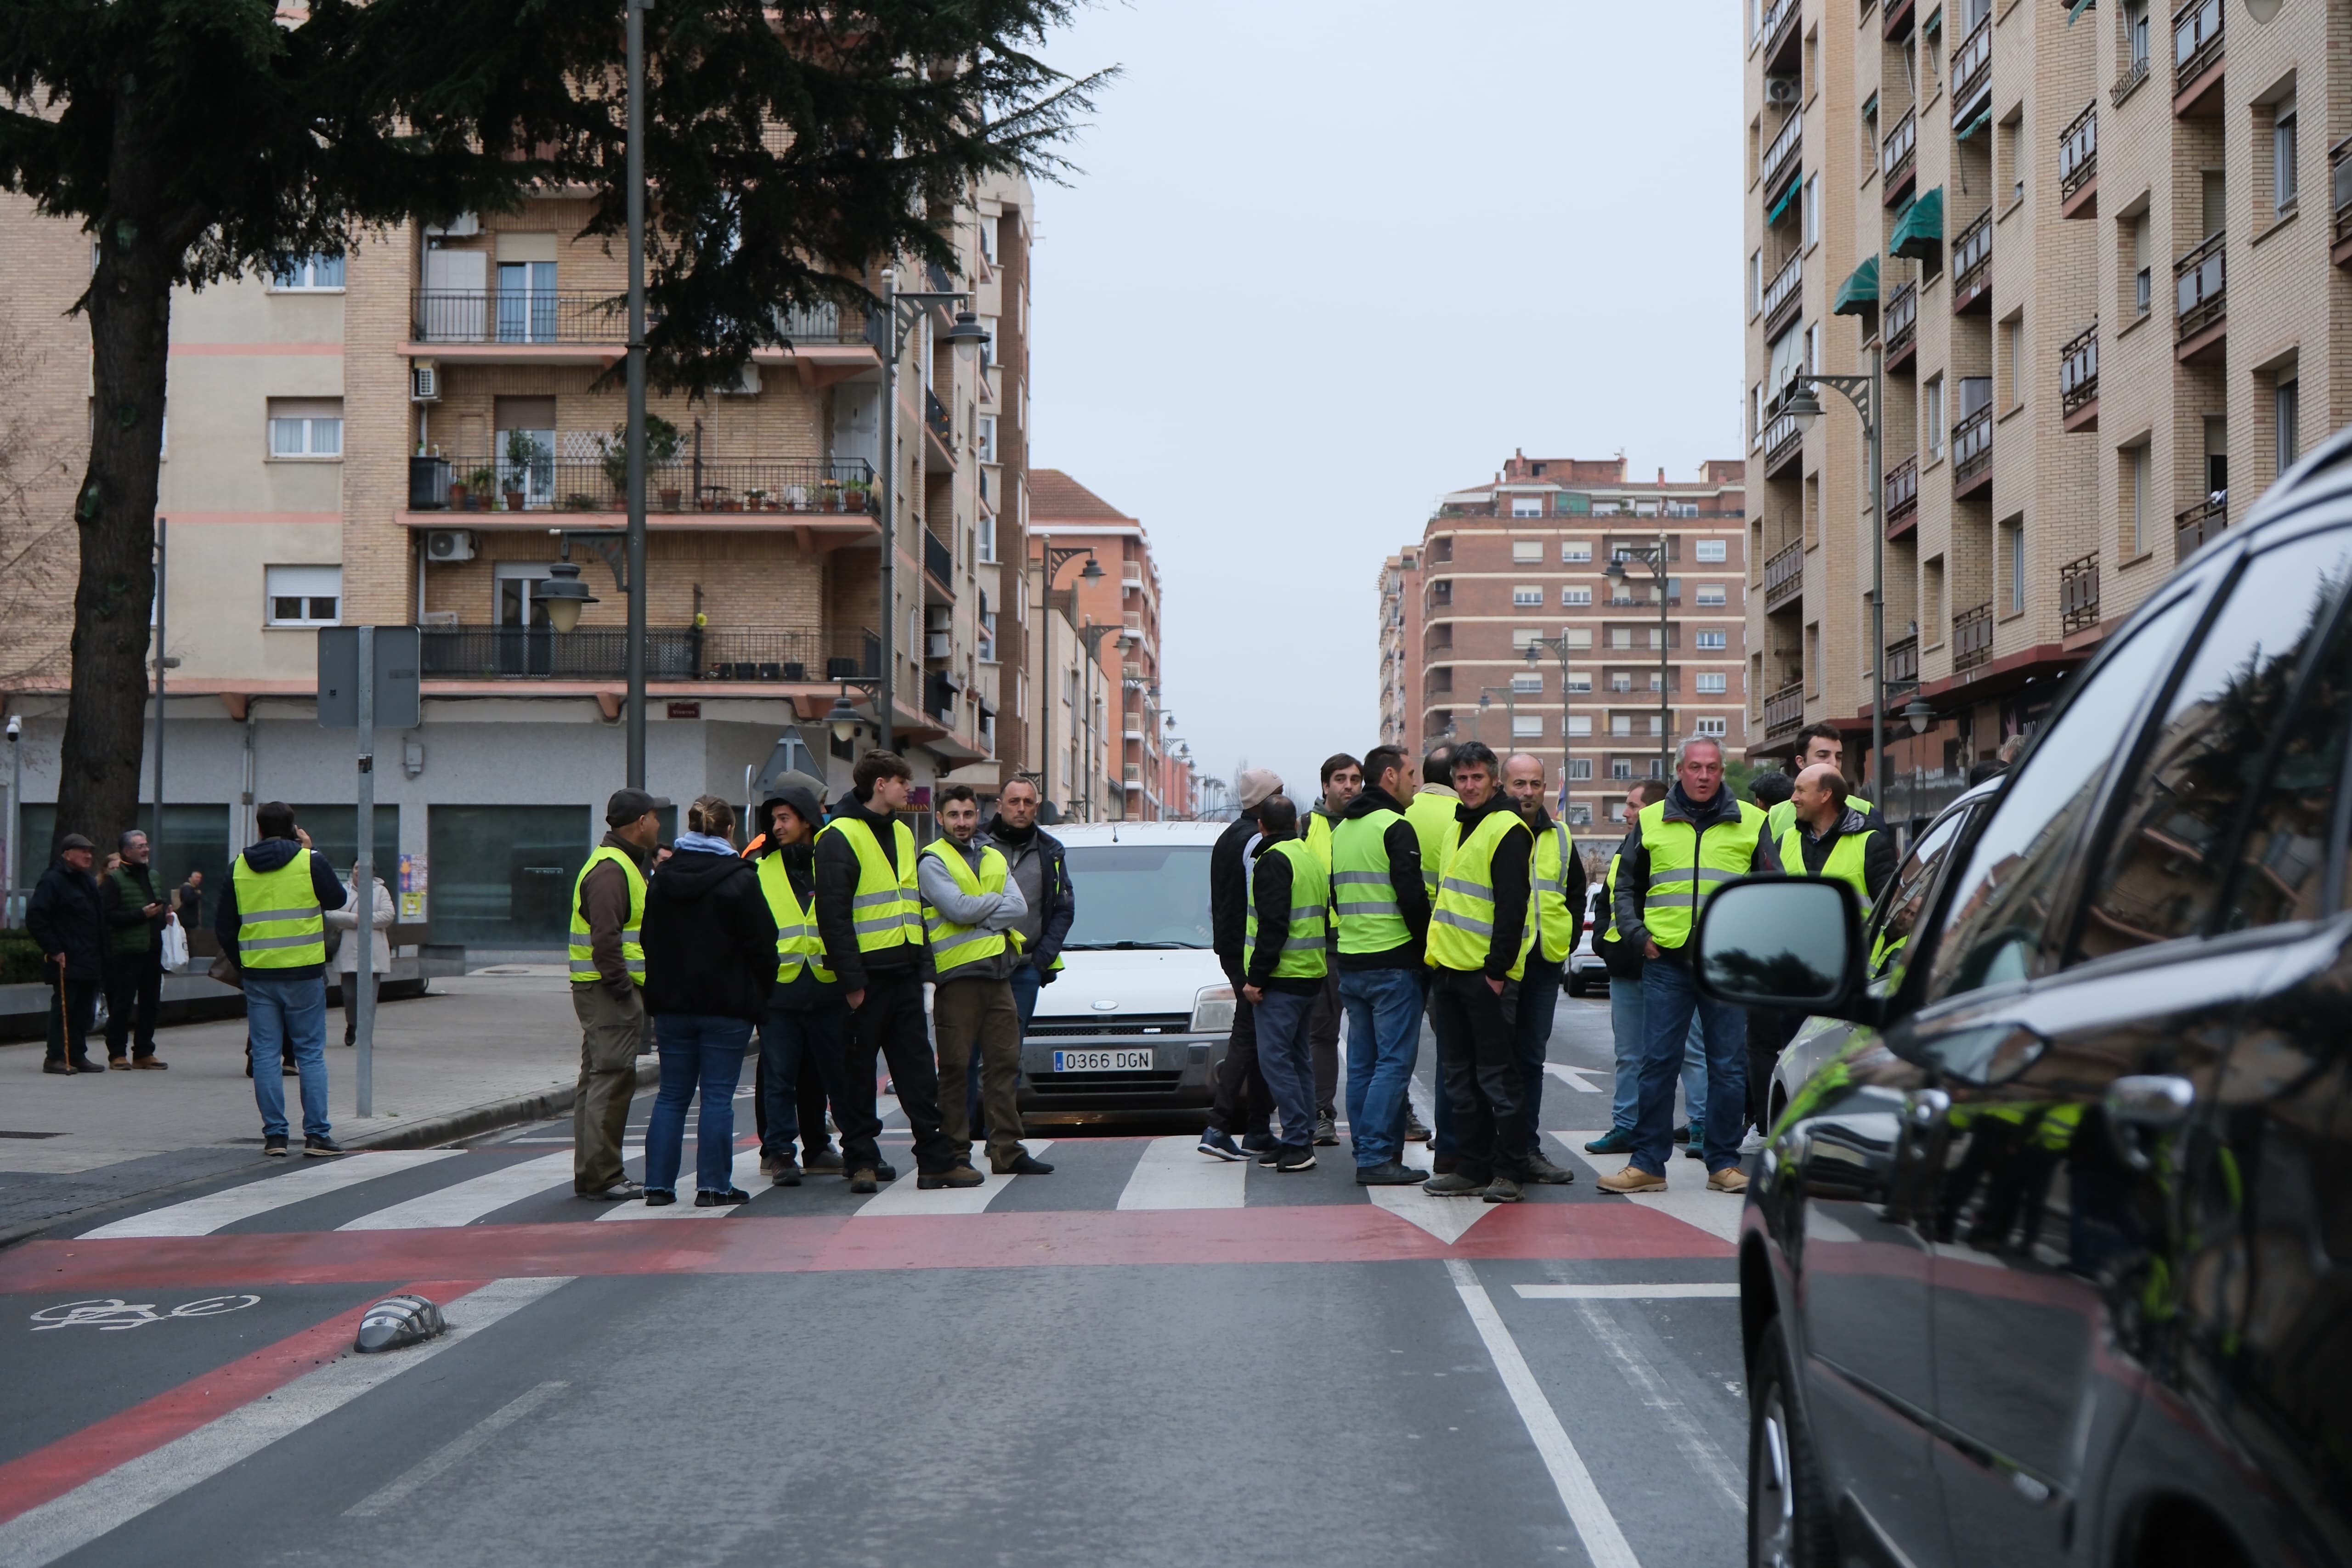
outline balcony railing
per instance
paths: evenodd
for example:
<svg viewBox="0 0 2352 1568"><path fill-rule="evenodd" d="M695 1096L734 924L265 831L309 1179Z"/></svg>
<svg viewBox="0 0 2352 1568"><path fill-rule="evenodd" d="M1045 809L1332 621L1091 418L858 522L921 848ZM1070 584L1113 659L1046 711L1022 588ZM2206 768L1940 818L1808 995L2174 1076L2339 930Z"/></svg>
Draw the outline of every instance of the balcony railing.
<svg viewBox="0 0 2352 1568"><path fill-rule="evenodd" d="M952 422L946 407L934 392L927 388L924 395L927 424L931 433L944 445L951 446Z"/></svg>
<svg viewBox="0 0 2352 1568"><path fill-rule="evenodd" d="M1802 112L1791 110L1782 128L1759 155L1759 178L1769 195L1801 149L1803 119Z"/></svg>
<svg viewBox="0 0 2352 1568"><path fill-rule="evenodd" d="M1953 668L1956 672L1980 665L1990 659L1993 643L1994 623L1991 605L1988 602L1955 615L1952 626Z"/></svg>
<svg viewBox="0 0 2352 1568"><path fill-rule="evenodd" d="M2062 200L2071 198L2096 172L2098 152L2096 102L2095 99L2061 133L2058 161Z"/></svg>
<svg viewBox="0 0 2352 1568"><path fill-rule="evenodd" d="M1953 426L1951 437L1954 489L1967 486L1990 470L1991 461L1993 429L1991 409L1988 406L1966 416Z"/></svg>
<svg viewBox="0 0 2352 1568"><path fill-rule="evenodd" d="M2062 414L2070 416L2098 399L2099 374L2097 326L2096 321L2067 342L2061 350L2061 379Z"/></svg>
<svg viewBox="0 0 2352 1568"><path fill-rule="evenodd" d="M2178 340L2183 342L2227 317L2225 231L2218 230L2175 263Z"/></svg>
<svg viewBox="0 0 2352 1568"><path fill-rule="evenodd" d="M1767 334L1770 334L1783 313L1799 301L1802 277L1801 269L1802 255L1801 251L1792 255L1766 288L1763 301Z"/></svg>
<svg viewBox="0 0 2352 1568"><path fill-rule="evenodd" d="M1990 206L1955 235L1951 247L1954 297L1956 300L1972 292L1988 281L1992 245L1992 210Z"/></svg>
<svg viewBox="0 0 2352 1568"><path fill-rule="evenodd" d="M925 570L943 586L951 588L955 581L953 553L948 545L926 529L923 533L923 560Z"/></svg>
<svg viewBox="0 0 2352 1568"><path fill-rule="evenodd" d="M1768 58L1784 34L1792 26L1801 8L1801 0L1773 0L1762 11L1756 37L1765 41Z"/></svg>
<svg viewBox="0 0 2352 1568"><path fill-rule="evenodd" d="M1916 686L1918 680L1919 662L1919 643L1916 633L1887 645L1885 658L1885 683L1890 689Z"/></svg>
<svg viewBox="0 0 2352 1568"><path fill-rule="evenodd" d="M1882 141L1882 189L1890 195L1899 181L1913 171L1916 159L1916 113L1907 110Z"/></svg>
<svg viewBox="0 0 2352 1568"><path fill-rule="evenodd" d="M1885 494L1887 531L1892 533L1908 525L1916 516L1919 484L1917 458L1915 454L1887 471L1885 478Z"/></svg>
<svg viewBox="0 0 2352 1568"><path fill-rule="evenodd" d="M2352 237L2352 137L2348 137L2331 149L2330 154L2334 239L2338 245Z"/></svg>
<svg viewBox="0 0 2352 1568"><path fill-rule="evenodd" d="M580 512L623 511L625 508L626 459L617 447L598 457L419 456L409 458L410 510ZM870 513L874 509L873 469L862 460L751 458L652 462L646 466L646 505L649 512Z"/></svg>
<svg viewBox="0 0 2352 1568"><path fill-rule="evenodd" d="M1789 455L1801 446L1803 426L1792 415L1780 414L1771 417L1768 423L1765 434L1765 458L1768 470L1775 467Z"/></svg>
<svg viewBox="0 0 2352 1568"><path fill-rule="evenodd" d="M2060 566L2059 574L2062 632L2070 635L2096 625L2100 619L2100 584L2098 552L2095 551Z"/></svg>
<svg viewBox="0 0 2352 1568"><path fill-rule="evenodd" d="M2178 94L2224 57L2223 0L2190 0L2174 14L2173 21L2174 54L2174 90Z"/></svg>
<svg viewBox="0 0 2352 1568"><path fill-rule="evenodd" d="M1885 353L1889 359L1915 346L1917 306L1917 287L1916 282L1906 282L1888 300L1884 314Z"/></svg>
<svg viewBox="0 0 2352 1568"><path fill-rule="evenodd" d="M1949 78L1955 125L1962 124L1980 91L1989 86L1992 35L1992 22L1989 6L1986 16L1952 52Z"/></svg>
<svg viewBox="0 0 2352 1568"><path fill-rule="evenodd" d="M1764 704L1764 724L1768 739L1793 731L1803 724L1804 700L1802 683L1801 679L1767 695Z"/></svg>
<svg viewBox="0 0 2352 1568"><path fill-rule="evenodd" d="M1792 542L1769 557L1765 563L1764 577L1766 608L1769 612L1801 594L1803 580L1803 543L1801 540Z"/></svg>
<svg viewBox="0 0 2352 1568"><path fill-rule="evenodd" d="M714 680L768 682L819 681L875 675L880 667L878 637L862 629L829 632L782 632L719 627L649 628L645 640L647 679L658 681ZM620 680L627 677L628 633L620 627L583 627L560 634L551 626L428 626L420 627L420 676L428 681L512 679Z"/></svg>
<svg viewBox="0 0 2352 1568"><path fill-rule="evenodd" d="M420 289L412 294L412 341L435 343L620 344L627 339L624 299L614 295L530 290Z"/></svg>
<svg viewBox="0 0 2352 1568"><path fill-rule="evenodd" d="M2228 527L2227 491L2215 491L2205 500L2176 515L2176 562L2185 561L2207 542L2219 536Z"/></svg>
<svg viewBox="0 0 2352 1568"><path fill-rule="evenodd" d="M2151 69L2149 60L2145 56L2126 62L2110 90L2109 98L2111 104L2120 106L2148 77Z"/></svg>

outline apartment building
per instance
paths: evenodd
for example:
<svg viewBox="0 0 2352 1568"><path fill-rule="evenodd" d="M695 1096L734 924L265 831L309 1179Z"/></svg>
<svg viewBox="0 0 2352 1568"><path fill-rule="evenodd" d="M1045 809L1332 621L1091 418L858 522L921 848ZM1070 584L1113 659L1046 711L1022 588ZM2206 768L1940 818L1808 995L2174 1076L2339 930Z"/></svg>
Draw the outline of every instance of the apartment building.
<svg viewBox="0 0 2352 1568"><path fill-rule="evenodd" d="M1418 549L1409 547L1384 561L1378 584L1380 609L1380 681L1378 733L1381 743L1402 746L1411 752L1417 742L1416 712L1407 675L1407 652L1412 644L1407 630L1408 611L1416 604Z"/></svg>
<svg viewBox="0 0 2352 1568"><path fill-rule="evenodd" d="M626 642L621 457L624 257L579 235L589 205L553 193L512 212L393 229L351 252L175 300L161 515L169 524L164 869L218 869L250 834L254 801L289 799L322 844L353 838L351 736L316 725L315 644L319 626L366 623L421 627L423 723L378 740L379 852L396 864L405 916L431 921L436 941L520 949L561 942L571 880L601 831L601 803L624 780ZM759 351L737 384L704 399L655 394L648 420L648 787L677 802L709 792L732 798L787 754L845 788L854 751L822 721L849 679L879 677L882 616L892 616L895 740L916 767L919 804L948 780L994 791L1018 732L1022 638L999 634L1003 562L1023 559L1031 198L1018 180L977 187L949 225L957 268L902 268L902 288L965 290L994 340L969 363L944 342L952 313L935 307L914 324L898 370L895 602L879 603L882 355L890 338L856 308L803 310L788 322L791 346ZM0 213L0 247L17 323L45 352L41 397L87 419L87 330L64 313L88 275L88 238L16 205ZM8 660L7 710L26 719L26 843L46 846L69 673L61 617L43 657ZM569 633L551 624L543 589L567 561L596 598Z"/></svg>
<svg viewBox="0 0 2352 1568"><path fill-rule="evenodd" d="M1396 605L1382 600L1383 643L1394 633L1411 710L1406 745L1422 749L1442 739L1479 739L1504 753L1517 749L1559 761L1571 824L1612 820L1628 781L1664 773L1663 757L1684 734L1715 734L1733 752L1748 744L1745 647L1746 552L1744 464L1710 460L1694 482L1629 479L1626 459L1529 458L1517 452L1491 481L1443 496L1417 548L1395 557ZM1638 553L1664 546L1664 591ZM1629 565L1622 587L1605 574L1614 561Z"/></svg>
<svg viewBox="0 0 2352 1568"><path fill-rule="evenodd" d="M2190 1L2168 13L2141 0L2030 4L2022 0L1783 0L1748 10L1748 433L1762 472L1752 506L1751 687L1758 755L1784 753L1803 722L1828 720L1848 731L1853 767L1865 769L1873 692L1872 531L1883 532L1890 759L1900 815L1926 815L1958 790L1969 765L2032 728L2099 641L2308 446L2341 423L2352 206L2352 181L2341 181L2345 49L2352 29L2345 6ZM1884 365L1885 520L1874 517L1861 421L1830 391L1810 429L1785 410L1791 374L1865 372ZM1930 715L1917 736L1895 715L1916 702Z"/></svg>

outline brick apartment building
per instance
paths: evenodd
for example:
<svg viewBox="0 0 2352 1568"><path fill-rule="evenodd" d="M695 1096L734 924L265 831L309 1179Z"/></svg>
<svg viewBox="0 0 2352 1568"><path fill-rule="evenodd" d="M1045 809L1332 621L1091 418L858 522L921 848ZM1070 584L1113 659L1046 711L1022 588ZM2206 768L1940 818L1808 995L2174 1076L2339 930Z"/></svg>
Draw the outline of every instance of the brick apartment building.
<svg viewBox="0 0 2352 1568"><path fill-rule="evenodd" d="M161 516L169 521L166 872L220 868L250 834L254 801L292 800L322 845L352 839L351 736L315 724L315 630L337 623L421 626L425 705L417 730L379 738L380 853L401 867L404 909L442 940L499 949L560 942L570 881L600 832L603 799L623 782L626 604L614 571L625 524L617 448L624 317L606 306L625 287L621 253L573 238L589 215L584 202L551 194L514 212L393 230L346 256L312 258L286 276L184 292L174 302ZM649 788L679 803L707 792L738 799L785 735L796 732L843 789L852 752L820 722L847 675L877 673L881 342L857 310L824 308L792 321L792 348L760 351L737 387L699 401L655 394L648 550ZM950 227L961 280L909 270L904 288L968 288L992 344L967 363L942 341L951 316L936 309L913 332L898 373L896 729L922 788L963 780L991 792L1035 744L1020 715L1022 562L1026 495L1030 196L1022 182L994 179L972 191ZM34 498L34 519L67 518L86 451L88 331L65 312L89 275L88 237L12 199L0 209L0 253L15 328L40 359L37 377L7 392L60 428L56 480ZM45 858L69 672L70 537L32 539L34 566L66 587L0 631L0 694L25 722L26 878ZM598 601L569 635L551 627L539 595L566 547Z"/></svg>
<svg viewBox="0 0 2352 1568"><path fill-rule="evenodd" d="M1685 733L1718 735L1731 752L1748 744L1745 646L1746 511L1741 461L1709 461L1692 483L1628 479L1626 459L1532 459L1516 453L1491 482L1444 495L1418 545L1402 551L1382 569L1383 692L1382 735L1420 750L1442 738L1481 739L1501 752L1526 750L1554 763L1553 789L1565 773L1571 824L1612 820L1629 781L1659 773L1662 754ZM1662 607L1648 567L1634 563L1622 589L1603 575L1611 562L1664 540L1668 576ZM1563 646L1538 648L1532 663L1527 651L1540 637Z"/></svg>
<svg viewBox="0 0 2352 1568"><path fill-rule="evenodd" d="M1927 814L1956 792L1968 766L2042 718L2068 672L2206 540L2239 518L2294 457L2343 423L2352 337L2352 166L2346 163L2352 15L2342 5L2284 5L2263 24L2235 0L2059 2L2055 0L1750 0L1746 26L1748 434L1760 480L1751 489L1750 690L1759 754L1783 753L1802 722L1827 719L1847 731L1854 767L1865 767L1872 687L1870 530L1885 530L1888 706L1925 700L1935 718L1924 735L1890 722L1900 814ZM1860 423L1832 392L1810 431L1782 412L1793 371L1864 372L1884 353L1885 520L1873 518Z"/></svg>

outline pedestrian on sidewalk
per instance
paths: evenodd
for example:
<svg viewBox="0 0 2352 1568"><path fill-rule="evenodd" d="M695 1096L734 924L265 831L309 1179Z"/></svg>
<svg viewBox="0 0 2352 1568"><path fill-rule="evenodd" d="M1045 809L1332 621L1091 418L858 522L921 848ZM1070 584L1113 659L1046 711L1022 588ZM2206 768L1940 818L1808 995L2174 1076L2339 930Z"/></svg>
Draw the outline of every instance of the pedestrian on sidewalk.
<svg viewBox="0 0 2352 1568"><path fill-rule="evenodd" d="M622 1147L636 1083L636 1058L648 1049L643 994L646 969L641 932L646 896L646 868L659 837L661 801L640 790L626 787L611 795L605 813L608 831L576 879L571 904L568 968L575 1015L583 1030L582 1060L574 1100L574 1191L577 1195L604 1201L626 1201L645 1195L642 1186L626 1179Z"/></svg>
<svg viewBox="0 0 2352 1568"><path fill-rule="evenodd" d="M1274 1100L1260 1067L1255 1009L1246 996L1245 945L1250 870L1263 830L1257 816L1266 802L1282 795L1282 781L1268 769L1241 771L1234 785L1240 814L1215 841L1209 859L1212 947L1234 994L1234 1013L1225 1052L1218 1066L1213 1105L1198 1152L1234 1163L1275 1148L1269 1129Z"/></svg>
<svg viewBox="0 0 2352 1568"><path fill-rule="evenodd" d="M120 835L117 867L100 884L101 911L107 926L104 988L109 1010L105 1034L110 1069L163 1069L167 1066L156 1058L154 1033L163 974L163 932L173 918L168 902L158 894L153 879L151 846L145 833L133 829Z"/></svg>
<svg viewBox="0 0 2352 1568"><path fill-rule="evenodd" d="M754 868L736 853L732 807L718 797L705 795L688 809L688 829L673 842L672 854L647 885L644 907L645 1002L660 1059L660 1084L647 1123L644 1200L651 1207L675 1204L688 1106L699 1095L696 1207L745 1203L751 1194L733 1184L734 1098L753 1026L765 1018L776 977L778 929Z"/></svg>
<svg viewBox="0 0 2352 1568"><path fill-rule="evenodd" d="M215 917L215 929L224 951L236 953L246 1001L255 1097L264 1122L264 1155L282 1158L289 1152L283 1077L257 1067L290 1050L299 1078L307 1156L329 1157L344 1152L331 1137L325 1058L325 910L343 908L347 893L283 802L268 801L256 809L256 824L260 838L236 857Z"/></svg>
<svg viewBox="0 0 2352 1568"><path fill-rule="evenodd" d="M327 912L327 927L342 932L337 956L341 1007L345 1022L344 1047L355 1047L360 984L358 925L361 900L356 882L357 865L344 883L349 900L343 909ZM392 953L390 933L395 919L395 905L383 879L372 877L370 958L365 984L373 993L379 994L382 979L390 973Z"/></svg>
<svg viewBox="0 0 2352 1568"><path fill-rule="evenodd" d="M840 1110L844 1163L853 1193L870 1193L897 1174L880 1157L876 1093L877 1056L887 1061L898 1103L912 1130L919 1171L938 1176L954 1168L968 1152L952 1145L942 1131L938 1080L926 1030L920 963L924 931L912 832L901 816L909 803L912 771L898 753L876 749L860 757L853 770L853 795L818 833L816 852L816 918L828 967L835 972L852 1013Z"/></svg>
<svg viewBox="0 0 2352 1568"><path fill-rule="evenodd" d="M754 1103L759 1115L762 1170L776 1186L798 1186L803 1173L795 1157L796 1139L812 1160L827 1145L824 1121L828 1098L838 1110L843 1100L849 1012L834 973L826 965L814 916L814 837L823 816L816 795L803 784L779 784L761 808L768 826L753 863L761 889L777 930L774 984L759 1032L760 1045ZM812 1080L820 1085L813 1098L805 1091Z"/></svg>
<svg viewBox="0 0 2352 1568"><path fill-rule="evenodd" d="M1063 967L1061 953L1075 918L1075 897L1062 842L1036 825L1042 797L1034 779L1018 775L1003 787L995 815L986 829L987 840L1006 858L1011 883L1019 889L1025 908L1011 928L1023 939L1017 965L1009 978L1024 1037L1034 1014L1039 989L1056 981ZM985 1141L988 1128L980 1096L980 1060L976 1054L966 1081L966 1100L974 1139Z"/></svg>
<svg viewBox="0 0 2352 1568"><path fill-rule="evenodd" d="M1278 795L1261 804L1258 817L1263 836L1253 845L1244 941L1244 996L1255 1014L1258 1061L1280 1117L1280 1142L1257 1161L1287 1174L1315 1168L1315 1081L1307 1024L1328 968L1328 879L1312 848L1299 837L1296 806Z"/></svg>
<svg viewBox="0 0 2352 1568"><path fill-rule="evenodd" d="M1565 963L1580 939L1586 883L1583 868L1566 824L1553 821L1544 805L1545 764L1530 753L1512 754L1505 763L1505 790L1533 836L1531 916L1538 934L1528 953L1514 1020L1514 1037L1521 1087L1521 1144L1527 1151L1524 1181L1542 1184L1567 1184L1575 1174L1553 1163L1542 1152L1540 1112L1549 1051Z"/></svg>
<svg viewBox="0 0 2352 1568"><path fill-rule="evenodd" d="M1328 952L1323 990L1318 997L1307 1026L1314 1067L1318 1121L1314 1142L1319 1146L1337 1145L1336 1111L1342 1012L1338 989L1338 966ZM1363 791L1363 765L1351 755L1338 752L1321 763L1322 795L1307 818L1306 840L1328 876L1332 868L1332 836L1349 803Z"/></svg>
<svg viewBox="0 0 2352 1568"><path fill-rule="evenodd" d="M926 930L927 966L935 984L932 1014L942 1094L942 1127L949 1143L970 1150L971 1121L962 1089L973 1057L981 1058L990 1166L994 1174L1045 1174L1054 1167L1031 1156L1020 1142L1024 1130L1017 1104L1021 1026L1010 977L1021 960L1021 940L1008 934L1027 907L1003 853L979 835L980 805L971 785L949 784L938 791L933 809L944 837L926 847L917 860ZM918 1178L921 1188L971 1184L961 1173L972 1173L968 1155L956 1171Z"/></svg>
<svg viewBox="0 0 2352 1568"><path fill-rule="evenodd" d="M26 925L43 953L44 974L52 986L43 1072L63 1076L104 1070L88 1054L88 1037L104 974L105 927L99 888L90 871L96 856L95 844L80 834L67 834L53 862L42 875L26 906Z"/></svg>
<svg viewBox="0 0 2352 1568"><path fill-rule="evenodd" d="M1430 902L1421 868L1419 836L1405 816L1402 795L1411 767L1402 748L1384 744L1370 750L1362 762L1368 785L1349 803L1332 837L1331 899L1339 993L1348 1018L1348 1104L1358 1185L1416 1185L1431 1173L1402 1162L1409 1092L1425 1003L1423 978Z"/></svg>

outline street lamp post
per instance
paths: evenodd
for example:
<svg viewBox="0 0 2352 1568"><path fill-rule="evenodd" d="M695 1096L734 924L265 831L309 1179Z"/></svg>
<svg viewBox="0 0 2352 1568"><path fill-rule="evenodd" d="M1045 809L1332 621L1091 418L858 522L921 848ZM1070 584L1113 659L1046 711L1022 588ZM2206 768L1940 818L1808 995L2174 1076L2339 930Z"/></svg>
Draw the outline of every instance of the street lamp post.
<svg viewBox="0 0 2352 1568"><path fill-rule="evenodd" d="M1872 639L1873 643L1872 778L1874 801L1884 811L1889 779L1885 742L1885 476L1882 453L1883 354L1874 350L1872 372L1867 375L1801 374L1791 379L1798 390L1781 405L1801 429L1821 415L1822 405L1811 388L1825 384L1839 392L1854 407L1864 425L1867 447L1873 550Z"/></svg>
<svg viewBox="0 0 2352 1568"><path fill-rule="evenodd" d="M1094 781L1099 748L1096 733L1095 707L1095 681L1098 669L1100 643L1108 637L1117 635L1120 640L1113 646L1121 649L1129 646L1124 625L1089 623L1076 629L1076 637L1084 650L1087 675L1083 689L1086 710L1087 757L1085 821L1094 822Z"/></svg>
<svg viewBox="0 0 2352 1568"><path fill-rule="evenodd" d="M1039 613L1041 652L1039 669L1047 670L1052 663L1050 648L1050 624L1046 614L1058 572L1072 561L1084 557L1087 563L1080 573L1081 581L1097 582L1105 576L1091 547L1056 547L1048 543L1044 546L1045 573ZM1046 795L1050 796L1050 774L1054 752L1050 721L1053 700L1050 692L1045 695L1044 735L1040 752ZM1075 781L1066 780L1066 785Z"/></svg>
<svg viewBox="0 0 2352 1568"><path fill-rule="evenodd" d="M1482 727L1484 711L1491 705L1492 695L1499 691L1504 697L1507 711L1507 742L1514 744L1517 737L1516 720L1516 693L1508 685L1501 687L1481 687L1478 703L1479 716L1473 723L1479 728L1479 738L1483 740Z"/></svg>
<svg viewBox="0 0 2352 1568"><path fill-rule="evenodd" d="M1668 537L1662 531L1652 545L1621 547L1603 573L1613 586L1622 587L1628 584L1627 562L1640 562L1648 567L1656 591L1659 606L1659 727L1660 743L1659 777L1672 777L1670 757L1674 742L1672 731L1668 636Z"/></svg>
<svg viewBox="0 0 2352 1568"><path fill-rule="evenodd" d="M1538 666L1541 650L1548 649L1554 653L1559 667L1560 685L1562 775L1561 808L1564 818L1569 816L1569 802L1572 795L1572 773L1570 725L1570 685L1569 640L1564 631L1560 637L1549 638L1538 637L1529 639L1524 657L1530 667Z"/></svg>

